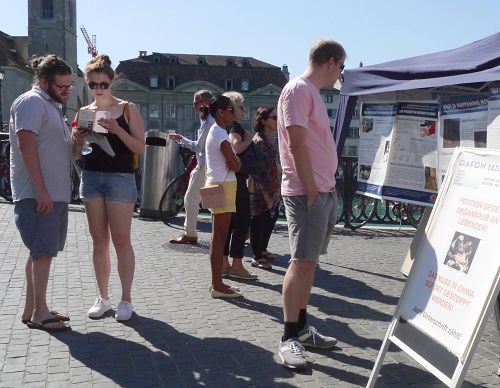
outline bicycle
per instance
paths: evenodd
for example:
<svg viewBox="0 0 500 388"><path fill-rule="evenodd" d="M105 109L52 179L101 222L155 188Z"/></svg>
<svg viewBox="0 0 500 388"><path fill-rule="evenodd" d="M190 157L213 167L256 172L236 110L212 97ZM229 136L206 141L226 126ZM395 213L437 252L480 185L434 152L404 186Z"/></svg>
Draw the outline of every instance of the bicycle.
<svg viewBox="0 0 500 388"><path fill-rule="evenodd" d="M407 222L415 228L417 228L426 207L411 204L407 203L403 203L392 201L388 201L388 205L391 211L389 212L395 217L394 221L398 222L400 225L405 221Z"/></svg>
<svg viewBox="0 0 500 388"><path fill-rule="evenodd" d="M345 227L354 230L363 226L371 220L376 210L376 199L356 193L358 184L357 177L357 161L350 160L343 161L338 169L342 168L342 179L341 184L337 186L338 188L337 193L339 198L343 200L342 208L343 220Z"/></svg>
<svg viewBox="0 0 500 388"><path fill-rule="evenodd" d="M159 203L159 209L160 219L165 223L176 217L184 208L184 197L188 187L191 172L197 166L196 154L185 148L180 148L180 154L185 167L183 172L168 183L163 193Z"/></svg>
<svg viewBox="0 0 500 388"><path fill-rule="evenodd" d="M11 188L10 177L10 140L1 140L0 143L0 196L9 202L13 201Z"/></svg>

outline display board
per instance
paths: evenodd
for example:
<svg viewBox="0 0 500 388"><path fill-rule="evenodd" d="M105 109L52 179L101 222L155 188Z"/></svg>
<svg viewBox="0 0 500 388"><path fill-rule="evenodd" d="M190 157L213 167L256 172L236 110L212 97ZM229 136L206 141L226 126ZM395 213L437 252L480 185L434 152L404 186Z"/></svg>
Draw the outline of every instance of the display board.
<svg viewBox="0 0 500 388"><path fill-rule="evenodd" d="M362 102L361 117L357 193L374 197L383 200L393 200L427 206L432 206L437 198L436 194L444 178L455 147L463 147L500 149L500 92L498 87L491 87L482 92L453 94L444 89L437 93L427 93L433 97L435 101L385 101L380 103ZM377 96L373 95L370 100L377 100ZM380 96L381 102L385 98Z"/></svg>
<svg viewBox="0 0 500 388"><path fill-rule="evenodd" d="M395 344L430 371L448 386L458 386L462 381L489 313L495 301L499 286L500 259L496 253L497 241L500 234L500 152L487 149L483 150L456 148L436 203L431 213L424 233L416 247L415 257L410 273L370 378L368 386L373 386L390 342Z"/></svg>

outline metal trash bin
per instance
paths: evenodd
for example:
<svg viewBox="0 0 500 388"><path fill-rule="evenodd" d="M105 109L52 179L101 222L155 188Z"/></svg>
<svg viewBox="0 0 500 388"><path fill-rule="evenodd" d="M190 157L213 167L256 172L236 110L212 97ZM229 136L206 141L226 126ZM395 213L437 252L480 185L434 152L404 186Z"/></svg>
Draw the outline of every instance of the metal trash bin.
<svg viewBox="0 0 500 388"><path fill-rule="evenodd" d="M166 133L158 130L151 130L146 133L145 148L141 186L140 217L159 218L159 203L164 190L168 182L175 177L177 171L176 160L176 142L170 139Z"/></svg>

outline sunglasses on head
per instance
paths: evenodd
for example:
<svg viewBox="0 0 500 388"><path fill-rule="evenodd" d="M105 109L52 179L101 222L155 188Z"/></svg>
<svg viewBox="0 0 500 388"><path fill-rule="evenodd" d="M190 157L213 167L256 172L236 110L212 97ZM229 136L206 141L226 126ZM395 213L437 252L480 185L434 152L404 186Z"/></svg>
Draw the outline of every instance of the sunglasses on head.
<svg viewBox="0 0 500 388"><path fill-rule="evenodd" d="M88 83L88 87L91 89L108 89L111 83L105 82L104 81L99 83L94 82L90 82Z"/></svg>

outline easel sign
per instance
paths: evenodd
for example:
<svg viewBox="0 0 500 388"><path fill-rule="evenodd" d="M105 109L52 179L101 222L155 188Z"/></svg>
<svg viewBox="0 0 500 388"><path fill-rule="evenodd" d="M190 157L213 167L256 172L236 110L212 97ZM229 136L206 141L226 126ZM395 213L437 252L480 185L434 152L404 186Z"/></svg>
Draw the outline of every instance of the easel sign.
<svg viewBox="0 0 500 388"><path fill-rule="evenodd" d="M457 148L450 163L449 168L415 256L414 262L369 380L367 387L373 387L381 367L390 342L394 343L448 386L453 387L461 385L499 290L500 258L498 254L498 241L500 234L500 151Z"/></svg>

